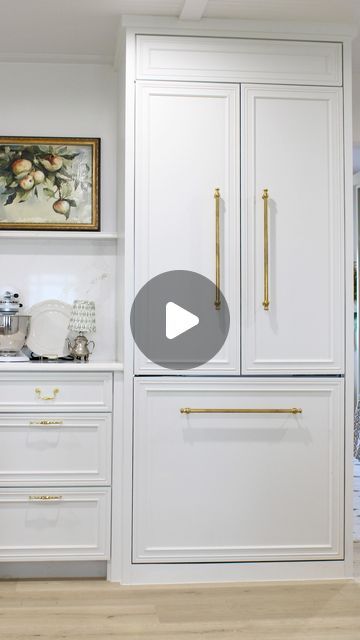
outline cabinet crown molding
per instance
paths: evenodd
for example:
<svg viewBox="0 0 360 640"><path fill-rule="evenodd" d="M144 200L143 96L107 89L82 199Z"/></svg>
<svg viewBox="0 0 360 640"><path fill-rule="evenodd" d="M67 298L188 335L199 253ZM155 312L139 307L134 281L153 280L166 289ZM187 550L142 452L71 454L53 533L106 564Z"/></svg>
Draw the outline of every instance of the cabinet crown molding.
<svg viewBox="0 0 360 640"><path fill-rule="evenodd" d="M178 18L155 16L123 15L120 21L120 30L132 28L143 33L148 29L150 33L166 33L171 36L171 31L184 35L194 32L218 32L210 35L225 35L225 31L235 37L255 37L270 38L274 37L288 39L290 34L294 38L304 39L321 40L325 39L329 36L333 36L333 41L341 41L345 39L356 37L358 30L355 26L347 23L321 22L311 22L259 20L226 19L203 18L198 21L187 21L186 24Z"/></svg>
<svg viewBox="0 0 360 640"><path fill-rule="evenodd" d="M115 70L119 68L120 63L125 57L126 48L125 43L128 36L142 35L195 36L263 39L325 41L344 43L349 43L358 35L358 29L353 25L345 23L315 22L265 21L233 19L223 19L203 18L197 21L185 21L175 18L155 16L124 15L120 20L113 63Z"/></svg>

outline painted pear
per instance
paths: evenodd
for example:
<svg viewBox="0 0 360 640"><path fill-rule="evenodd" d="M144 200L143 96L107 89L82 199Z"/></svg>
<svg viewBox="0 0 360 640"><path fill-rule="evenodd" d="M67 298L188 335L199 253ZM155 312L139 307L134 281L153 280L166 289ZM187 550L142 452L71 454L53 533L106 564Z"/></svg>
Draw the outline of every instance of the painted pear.
<svg viewBox="0 0 360 640"><path fill-rule="evenodd" d="M63 199L59 199L53 204L53 208L55 212L63 215L68 216L70 209L70 204L67 200Z"/></svg>
<svg viewBox="0 0 360 640"><path fill-rule="evenodd" d="M33 177L35 185L41 184L43 182L45 178L45 174L40 170L35 170L30 173L31 176Z"/></svg>
<svg viewBox="0 0 360 640"><path fill-rule="evenodd" d="M32 162L24 158L19 158L14 161L11 165L11 169L14 175L16 176L25 172L29 172L32 168Z"/></svg>
<svg viewBox="0 0 360 640"><path fill-rule="evenodd" d="M57 171L61 168L63 164L63 160L60 156L51 154L50 154L40 160L41 163L45 169L50 172L53 173Z"/></svg>
<svg viewBox="0 0 360 640"><path fill-rule="evenodd" d="M34 183L34 178L29 174L21 179L19 182L20 187L25 191L29 191L34 187L35 181Z"/></svg>

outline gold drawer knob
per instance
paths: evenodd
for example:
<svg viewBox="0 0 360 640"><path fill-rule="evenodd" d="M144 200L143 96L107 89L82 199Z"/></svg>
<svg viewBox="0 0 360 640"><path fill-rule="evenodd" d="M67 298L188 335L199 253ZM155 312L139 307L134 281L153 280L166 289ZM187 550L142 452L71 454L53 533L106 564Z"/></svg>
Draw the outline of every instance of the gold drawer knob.
<svg viewBox="0 0 360 640"><path fill-rule="evenodd" d="M41 396L42 392L41 388L37 387L36 389L35 387L35 392L39 400L46 401L55 400L60 390L59 388L53 388L52 395L46 396Z"/></svg>

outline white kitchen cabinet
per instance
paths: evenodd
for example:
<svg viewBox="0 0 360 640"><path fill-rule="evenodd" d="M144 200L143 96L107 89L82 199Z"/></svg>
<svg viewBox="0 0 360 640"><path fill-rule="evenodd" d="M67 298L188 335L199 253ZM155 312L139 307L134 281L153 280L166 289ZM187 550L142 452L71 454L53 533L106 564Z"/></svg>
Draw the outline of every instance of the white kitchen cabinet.
<svg viewBox="0 0 360 640"><path fill-rule="evenodd" d="M327 379L289 380L284 379L268 380L179 379L155 378L135 380L133 557L134 563L142 563L341 559L343 555L343 479L344 475L343 426L343 381ZM205 409L203 412L182 413L181 409ZM228 413L234 409L249 410L244 413Z"/></svg>
<svg viewBox="0 0 360 640"><path fill-rule="evenodd" d="M110 488L89 489L73 488L42 489L29 487L28 489L0 489L0 517L2 524L0 531L0 561L58 560L105 560L109 558L110 550Z"/></svg>
<svg viewBox="0 0 360 640"><path fill-rule="evenodd" d="M123 463L121 576L130 584L159 582L342 577L351 576L351 487L352 375L352 300L351 87L351 38L311 24L300 32L295 25L198 22L198 26L165 21L162 26L125 19L119 63L124 80L124 196L122 203L125 216L125 347L124 370L125 424L121 455ZM221 287L230 307L230 333L221 351L209 362L194 370L170 371L150 363L134 345L128 321L136 292L152 277L171 270L190 269L215 281L215 213L213 190L218 187L221 193Z"/></svg>
<svg viewBox="0 0 360 640"><path fill-rule="evenodd" d="M239 86L230 84L139 82L137 86L137 101L135 195L135 286L137 291L149 280L160 273L177 269L195 271L214 281L216 265L215 238L215 210L214 189L220 188L220 223L221 289L228 302L231 319L230 331L225 345L212 360L198 369L199 373L221 371L228 373L240 373L240 252L239 154L240 146ZM136 349L136 373L148 373L162 371L160 367L149 361Z"/></svg>
<svg viewBox="0 0 360 640"><path fill-rule="evenodd" d="M112 432L111 413L85 414L60 414L43 416L45 414L0 414L0 486L23 486L25 483L30 486L73 486L79 484L83 486L102 485L111 485L111 436Z"/></svg>
<svg viewBox="0 0 360 640"><path fill-rule="evenodd" d="M344 239L342 101L342 88L262 85L243 85L241 119L242 156L241 207L239 201L240 178L239 161L239 97L240 85L222 84L142 81L137 83L137 104L135 198L135 283L137 292L152 276L176 269L192 270L215 280L214 187L219 187L221 195L221 288L228 301L231 319L229 336L219 354L193 373L236 374L342 374L344 369ZM162 371L135 348L135 373L146 374ZM264 309L265 277L268 283L269 309ZM268 202L268 228L265 232L264 207ZM262 198L265 188L269 191L267 202ZM240 370L240 314L242 366ZM269 256L264 255L266 242ZM242 240L240 261L240 235Z"/></svg>
<svg viewBox="0 0 360 640"><path fill-rule="evenodd" d="M32 411L36 412L43 411L59 412L70 411L106 412L112 412L112 374L108 372L102 373L89 372L83 373L74 372L70 375L66 373L45 373L38 370L32 374L26 373L0 373L0 412L25 411Z"/></svg>
<svg viewBox="0 0 360 640"><path fill-rule="evenodd" d="M112 371L82 372L70 371L52 372L44 371L0 372L0 561L61 560L108 560L110 556L112 458Z"/></svg>
<svg viewBox="0 0 360 640"><path fill-rule="evenodd" d="M344 372L344 247L342 100L342 90L337 88L257 85L243 85L242 90L243 189L242 208L242 374L340 374ZM268 189L268 234L264 228L264 189ZM264 279L268 275L269 309L264 309ZM264 244L268 242L268 265L264 254Z"/></svg>
<svg viewBox="0 0 360 640"><path fill-rule="evenodd" d="M342 49L339 42L317 42L311 41L240 38L208 38L192 36L175 37L156 34L151 35L139 34L137 38L137 77L142 79L216 81L242 82L275 83L299 85L342 85Z"/></svg>

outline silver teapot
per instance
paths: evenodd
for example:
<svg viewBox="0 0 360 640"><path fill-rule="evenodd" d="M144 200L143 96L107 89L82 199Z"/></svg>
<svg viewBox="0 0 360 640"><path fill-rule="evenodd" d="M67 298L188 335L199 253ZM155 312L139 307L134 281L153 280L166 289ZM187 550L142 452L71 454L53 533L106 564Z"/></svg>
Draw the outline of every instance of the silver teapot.
<svg viewBox="0 0 360 640"><path fill-rule="evenodd" d="M95 346L95 342L91 340L90 342L85 336L80 334L72 341L67 337L67 344L70 355L74 357L77 360L88 362L89 356L93 353ZM91 351L89 351L89 346L92 345Z"/></svg>

